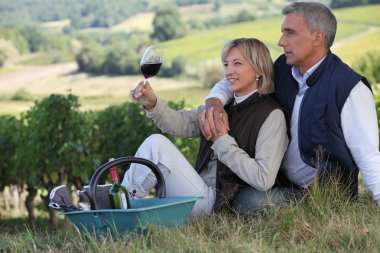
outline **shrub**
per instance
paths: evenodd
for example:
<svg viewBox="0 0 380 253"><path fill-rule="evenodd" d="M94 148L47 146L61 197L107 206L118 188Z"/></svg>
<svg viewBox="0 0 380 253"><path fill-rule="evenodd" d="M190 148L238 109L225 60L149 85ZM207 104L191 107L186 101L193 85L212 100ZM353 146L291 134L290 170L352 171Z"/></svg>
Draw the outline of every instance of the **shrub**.
<svg viewBox="0 0 380 253"><path fill-rule="evenodd" d="M95 74L103 74L104 63L106 58L106 54L100 45L94 44L86 47L82 49L80 53L76 56L76 61L78 65L79 70L81 71L90 73Z"/></svg>
<svg viewBox="0 0 380 253"><path fill-rule="evenodd" d="M145 117L143 108L139 105L134 103L123 103L125 104L111 106L102 111L98 112L93 122L95 127L94 138L99 142L99 146L94 152L98 154L102 161L106 162L108 158L114 157L133 156L136 152L138 148L145 139L152 134L160 132L160 131L149 119ZM176 138L169 136L167 136L177 147L191 162L195 161L198 145L197 140L190 138ZM177 110L184 108L184 101L177 103L169 102L169 106Z"/></svg>
<svg viewBox="0 0 380 253"><path fill-rule="evenodd" d="M224 74L222 66L220 62L221 61L206 61L205 63L201 65L199 69L198 74L199 79L203 85L204 88L211 88L213 87L215 83L219 82L224 76Z"/></svg>
<svg viewBox="0 0 380 253"><path fill-rule="evenodd" d="M375 51L377 52L370 52L362 56L353 66L353 68L366 77L368 80L372 85L378 83L380 83L380 51Z"/></svg>
<svg viewBox="0 0 380 253"><path fill-rule="evenodd" d="M177 10L176 6L172 5L161 5L157 10L155 16L153 20L153 31L152 36L151 34L152 39L156 39L160 41L165 41L176 38L184 36L184 26L181 19L181 15Z"/></svg>
<svg viewBox="0 0 380 253"><path fill-rule="evenodd" d="M14 46L12 42L8 41L9 40L0 39L0 69L5 64L7 60L13 57L18 55L18 51L17 50Z"/></svg>
<svg viewBox="0 0 380 253"><path fill-rule="evenodd" d="M178 76L184 73L186 69L187 60L186 57L182 56L177 56L176 59L175 57L171 63L172 64L163 65L160 70L159 75L163 77L171 77Z"/></svg>

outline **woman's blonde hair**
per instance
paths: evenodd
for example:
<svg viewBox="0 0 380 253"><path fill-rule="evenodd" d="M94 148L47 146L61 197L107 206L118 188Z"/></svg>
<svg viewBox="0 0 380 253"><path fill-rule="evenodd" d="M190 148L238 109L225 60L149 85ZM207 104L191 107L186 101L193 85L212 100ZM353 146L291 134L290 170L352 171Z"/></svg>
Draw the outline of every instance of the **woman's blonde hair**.
<svg viewBox="0 0 380 253"><path fill-rule="evenodd" d="M272 60L268 48L261 41L254 38L238 38L230 41L225 44L223 48L221 57L223 62L224 62L230 49L234 48L238 48L241 52L244 58L250 63L253 68L261 74L261 76L258 81L258 88L260 95L265 95L270 94L274 92L274 69Z"/></svg>

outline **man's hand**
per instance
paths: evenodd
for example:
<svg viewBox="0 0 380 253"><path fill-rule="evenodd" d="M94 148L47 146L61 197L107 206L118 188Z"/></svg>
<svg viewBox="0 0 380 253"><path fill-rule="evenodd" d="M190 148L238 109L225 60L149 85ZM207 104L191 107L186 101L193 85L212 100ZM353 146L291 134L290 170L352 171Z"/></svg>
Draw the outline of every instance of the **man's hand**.
<svg viewBox="0 0 380 253"><path fill-rule="evenodd" d="M200 116L199 120L201 132L205 137L208 140L212 139L215 142L216 138L228 132L229 128L228 116L223 107L219 99L215 98L210 98L206 100L206 106L204 112Z"/></svg>
<svg viewBox="0 0 380 253"><path fill-rule="evenodd" d="M148 82L140 82L136 88L130 91L130 98L131 98L136 102L142 105L145 109L149 110L155 107L157 101L157 97L153 90Z"/></svg>

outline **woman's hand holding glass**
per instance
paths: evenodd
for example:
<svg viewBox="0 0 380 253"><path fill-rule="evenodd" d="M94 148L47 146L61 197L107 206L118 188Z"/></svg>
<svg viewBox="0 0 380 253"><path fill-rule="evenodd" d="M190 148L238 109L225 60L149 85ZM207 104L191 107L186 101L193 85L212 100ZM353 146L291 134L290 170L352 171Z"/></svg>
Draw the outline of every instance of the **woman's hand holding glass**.
<svg viewBox="0 0 380 253"><path fill-rule="evenodd" d="M141 105L146 109L149 110L155 107L157 101L157 97L149 83L145 80L141 82L140 82L136 88L130 91L130 96L133 100Z"/></svg>

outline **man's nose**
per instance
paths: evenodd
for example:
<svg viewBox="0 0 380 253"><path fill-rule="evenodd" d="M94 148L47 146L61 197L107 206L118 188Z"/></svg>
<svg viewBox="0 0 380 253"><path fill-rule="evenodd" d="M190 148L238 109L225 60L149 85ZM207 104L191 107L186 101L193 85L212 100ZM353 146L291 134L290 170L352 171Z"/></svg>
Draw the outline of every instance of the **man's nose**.
<svg viewBox="0 0 380 253"><path fill-rule="evenodd" d="M285 40L284 42L285 38L284 40L284 35L281 35L281 36L278 42L278 46L283 47L285 44Z"/></svg>

